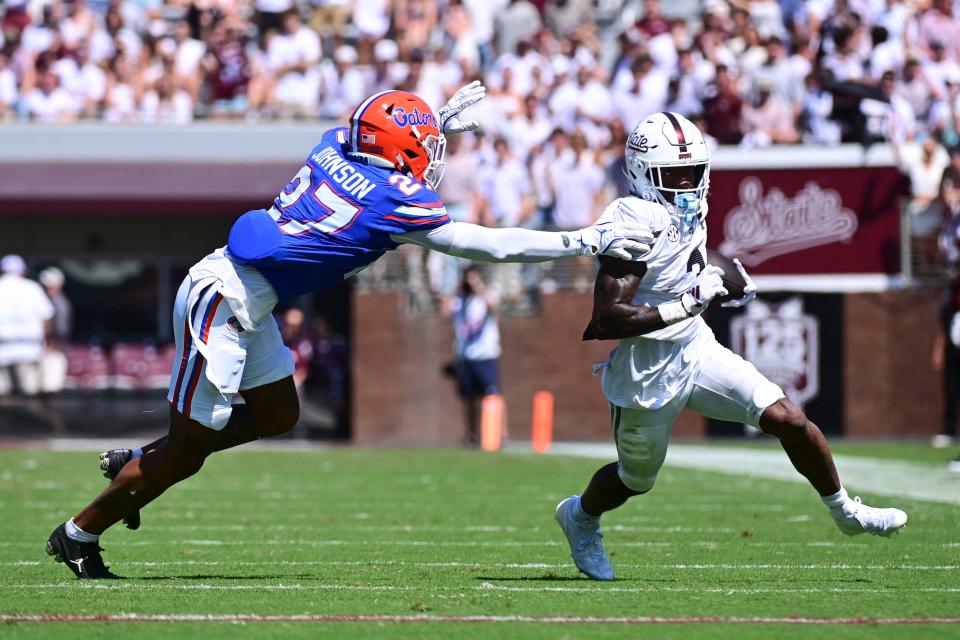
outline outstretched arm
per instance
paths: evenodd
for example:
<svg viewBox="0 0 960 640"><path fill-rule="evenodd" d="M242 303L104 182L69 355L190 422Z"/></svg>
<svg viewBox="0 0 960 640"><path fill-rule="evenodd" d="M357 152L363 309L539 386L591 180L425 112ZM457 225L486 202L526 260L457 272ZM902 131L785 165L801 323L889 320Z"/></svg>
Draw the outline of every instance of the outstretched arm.
<svg viewBox="0 0 960 640"><path fill-rule="evenodd" d="M652 238L648 231L614 223L604 223L576 231L566 232L547 232L513 228L490 228L463 222L452 222L428 231L417 231L392 235L395 242L417 244L451 255L483 262L542 262L566 256L587 255L613 255L626 260L633 259L647 252Z"/></svg>
<svg viewBox="0 0 960 640"><path fill-rule="evenodd" d="M574 241L567 233L546 232L515 228L490 228L463 222L452 222L432 230L412 232L393 236L395 241L403 243L414 243L450 255L482 262L542 262L566 256L582 255L581 244Z"/></svg>

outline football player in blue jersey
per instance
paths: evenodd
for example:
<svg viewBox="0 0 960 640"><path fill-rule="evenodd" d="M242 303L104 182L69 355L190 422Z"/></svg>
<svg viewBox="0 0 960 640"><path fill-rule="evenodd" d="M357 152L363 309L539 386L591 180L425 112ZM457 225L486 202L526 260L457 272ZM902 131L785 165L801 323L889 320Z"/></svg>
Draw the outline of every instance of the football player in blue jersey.
<svg viewBox="0 0 960 640"><path fill-rule="evenodd" d="M436 189L444 172L445 135L477 129L477 123L459 119L463 110L483 98L485 88L476 81L464 87L435 115L423 100L406 91L387 91L370 96L352 114L349 127L329 130L270 208L246 212L232 226L226 247L217 250L192 267L177 293L172 319L177 349L169 390L170 426L167 436L137 449L116 449L100 454L100 468L112 482L92 503L49 535L46 551L80 578L107 579L117 578L104 564L98 542L102 533L122 518L131 530L140 526L139 510L176 483L198 472L210 453L289 431L299 419L299 403L293 381L294 364L270 313L277 304L342 282L402 243L414 243L455 256L486 262L536 262L577 255L608 255L630 260L648 251L652 235L619 222L599 224L574 232L556 233L517 229L492 229L450 220ZM239 391L245 402L234 406L231 401Z"/></svg>

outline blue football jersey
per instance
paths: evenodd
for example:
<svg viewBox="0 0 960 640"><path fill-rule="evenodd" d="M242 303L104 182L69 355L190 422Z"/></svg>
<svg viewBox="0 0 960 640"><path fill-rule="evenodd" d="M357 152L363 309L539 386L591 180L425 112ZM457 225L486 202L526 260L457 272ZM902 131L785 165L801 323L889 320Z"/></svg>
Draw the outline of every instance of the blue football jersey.
<svg viewBox="0 0 960 640"><path fill-rule="evenodd" d="M248 211L235 222L229 234L228 249L232 259L239 264L256 268L271 283L281 302L334 285L358 272L398 245L390 236L417 230L429 230L449 223L449 218L439 195L424 184L399 172L352 161L346 157L348 134L347 128L337 128L326 132L301 169L275 200L271 209Z"/></svg>

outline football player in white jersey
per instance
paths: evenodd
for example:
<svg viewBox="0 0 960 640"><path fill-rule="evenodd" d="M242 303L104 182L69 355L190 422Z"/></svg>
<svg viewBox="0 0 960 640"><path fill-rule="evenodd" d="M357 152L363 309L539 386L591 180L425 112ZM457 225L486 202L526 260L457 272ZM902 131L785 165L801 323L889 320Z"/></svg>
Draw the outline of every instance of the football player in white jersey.
<svg viewBox="0 0 960 640"><path fill-rule="evenodd" d="M656 239L642 261L630 262L603 257L595 286L593 315L585 338L620 341L603 365L602 387L611 409L611 422L619 460L598 469L583 494L567 498L556 507L556 518L569 541L575 565L595 580L612 580L615 574L601 543L599 516L652 489L666 454L670 428L685 406L707 417L752 425L778 438L795 468L816 488L840 530L849 535L865 533L886 536L906 525L908 515L899 509L870 507L847 495L838 477L827 442L818 427L751 364L719 344L700 315L715 297L726 295L719 267L706 264L706 218L710 156L700 130L684 117L673 113L654 113L640 122L627 140L625 156L630 195L612 202L600 218L646 227ZM756 287L737 260L737 266L747 284L743 297L723 304L742 307L755 297Z"/></svg>

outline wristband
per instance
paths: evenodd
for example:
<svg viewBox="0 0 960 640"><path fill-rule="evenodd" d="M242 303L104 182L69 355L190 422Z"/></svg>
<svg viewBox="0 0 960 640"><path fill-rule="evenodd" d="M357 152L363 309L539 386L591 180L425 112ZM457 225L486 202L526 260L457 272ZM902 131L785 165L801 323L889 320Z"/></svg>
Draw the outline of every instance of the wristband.
<svg viewBox="0 0 960 640"><path fill-rule="evenodd" d="M657 309L666 325L671 325L684 320L688 319L693 316L687 310L680 300L659 305L658 304Z"/></svg>

